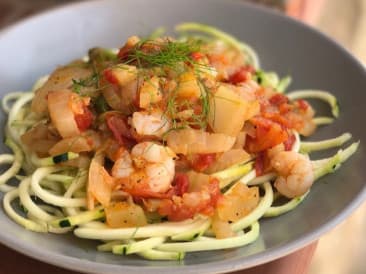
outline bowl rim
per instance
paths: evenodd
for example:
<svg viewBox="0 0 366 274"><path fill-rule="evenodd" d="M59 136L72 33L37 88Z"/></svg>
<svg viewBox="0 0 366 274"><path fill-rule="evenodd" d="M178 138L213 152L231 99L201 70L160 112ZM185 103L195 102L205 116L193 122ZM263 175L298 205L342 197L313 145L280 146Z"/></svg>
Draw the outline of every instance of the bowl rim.
<svg viewBox="0 0 366 274"><path fill-rule="evenodd" d="M302 237L286 244L263 251L260 255L256 254L246 256L245 260L237 259L225 259L225 261L214 262L210 262L202 264L186 265L180 267L174 266L140 266L120 265L103 263L76 258L64 255L54 252L50 253L36 248L32 245L18 240L5 234L0 234L0 243L20 253L39 261L67 269L84 273L102 274L114 274L119 270L123 269L129 273L142 273L142 271L153 271L153 273L170 274L173 270L175 273L196 274L199 267L200 274L223 273L237 271L260 265L277 259L285 256L315 241L343 221L366 200L366 185L344 209L324 224L320 226L315 230L306 234ZM328 35L300 21L284 15L278 11L248 2L237 0L225 0L225 4L230 5L237 5L274 17L278 20L282 20L289 24L294 24L319 38L324 40L332 46L336 48L352 61L355 66L366 75L366 68L354 55ZM64 4L44 10L35 14L26 17L12 24L6 26L0 30L0 42L7 34L28 23L34 21L39 20L51 14L65 11L74 8L78 8L97 5L102 5L107 2L117 2L117 0L90 0ZM213 2L223 2L224 0L206 0Z"/></svg>

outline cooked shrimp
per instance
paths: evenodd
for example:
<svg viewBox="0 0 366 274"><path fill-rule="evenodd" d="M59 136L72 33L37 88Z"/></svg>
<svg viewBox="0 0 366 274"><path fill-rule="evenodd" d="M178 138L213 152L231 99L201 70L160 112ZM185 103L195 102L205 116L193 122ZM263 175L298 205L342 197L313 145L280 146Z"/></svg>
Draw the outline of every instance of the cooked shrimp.
<svg viewBox="0 0 366 274"><path fill-rule="evenodd" d="M134 112L131 121L133 127L139 135L144 136L155 136L160 137L170 129L170 122L160 110L155 110L150 112L143 111L139 112Z"/></svg>
<svg viewBox="0 0 366 274"><path fill-rule="evenodd" d="M305 194L310 188L313 183L314 179L314 175L311 162L309 158L305 155L300 154L296 152L290 151L281 151L276 154L271 158L270 163L271 165L278 174L275 184L276 189L283 195L289 198L293 198Z"/></svg>
<svg viewBox="0 0 366 274"><path fill-rule="evenodd" d="M145 181L146 182L150 191L154 192L163 193L169 189L174 178L175 172L174 152L168 147L161 146L152 142L143 142L134 146L130 154L126 151L122 152L120 157L116 161L112 169L112 173L113 177L122 178L130 178L130 183L138 182L142 188Z"/></svg>
<svg viewBox="0 0 366 274"><path fill-rule="evenodd" d="M294 102L295 109L291 112L287 114L287 117L293 122L294 126L294 127L299 133L300 134L304 136L309 136L314 133L316 129L316 125L313 120L315 113L313 109L306 101L302 100L297 100L299 101Z"/></svg>
<svg viewBox="0 0 366 274"><path fill-rule="evenodd" d="M118 157L118 159L116 160L114 165L112 169L112 176L118 178L124 178L129 176L133 173L134 169L132 164L132 160L130 155L128 151L127 150L123 150Z"/></svg>
<svg viewBox="0 0 366 274"><path fill-rule="evenodd" d="M209 52L208 57L210 64L217 72L217 80L225 80L229 79L230 74L231 75L241 67L245 65L245 58L242 52L234 48L228 46L222 42L218 41L212 44Z"/></svg>
<svg viewBox="0 0 366 274"><path fill-rule="evenodd" d="M237 87L237 93L244 99L248 101L253 101L257 99L256 96L256 92L261 88L260 86L257 82L252 79L248 80L248 81L240 83Z"/></svg>
<svg viewBox="0 0 366 274"><path fill-rule="evenodd" d="M314 109L305 101L302 100L298 100L295 105L299 106L299 113L302 115L304 124L302 129L298 131L300 132L299 133L305 136L309 136L314 133L316 129L316 125L313 120L315 113Z"/></svg>
<svg viewBox="0 0 366 274"><path fill-rule="evenodd" d="M271 159L275 157L278 153L285 151L285 147L283 143L282 143L280 144L279 144L267 150L267 155L269 159Z"/></svg>
<svg viewBox="0 0 366 274"><path fill-rule="evenodd" d="M48 111L47 106L47 96L50 91L64 90L69 88L73 85L73 81L78 80L87 79L92 76L93 71L90 69L85 67L81 61L77 61L67 66L61 67L57 69L53 72L45 83L40 88L35 91L35 96L32 102L32 111L39 113L44 113ZM87 91L88 87L82 87L83 92Z"/></svg>

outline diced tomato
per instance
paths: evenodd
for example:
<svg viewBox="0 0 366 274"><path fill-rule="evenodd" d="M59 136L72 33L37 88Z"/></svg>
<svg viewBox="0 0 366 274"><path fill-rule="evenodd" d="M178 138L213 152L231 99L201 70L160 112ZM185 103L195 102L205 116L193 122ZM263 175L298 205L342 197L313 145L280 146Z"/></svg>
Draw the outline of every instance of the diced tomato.
<svg viewBox="0 0 366 274"><path fill-rule="evenodd" d="M296 139L294 134L291 134L284 143L285 150L288 151L292 149L294 142L295 144Z"/></svg>
<svg viewBox="0 0 366 274"><path fill-rule="evenodd" d="M214 153L211 153L207 154L197 154L193 156L193 160L191 164L194 170L199 172L203 171L209 167L216 159L216 154Z"/></svg>
<svg viewBox="0 0 366 274"><path fill-rule="evenodd" d="M210 195L211 197L211 206L215 207L221 196L222 196L220 188L219 180L215 178L211 180L209 186L208 185Z"/></svg>
<svg viewBox="0 0 366 274"><path fill-rule="evenodd" d="M270 96L269 102L274 105L280 106L280 105L288 103L289 101L288 97L282 94L278 94L280 93L276 94L271 97Z"/></svg>
<svg viewBox="0 0 366 274"><path fill-rule="evenodd" d="M194 104L192 107L193 111L195 115L199 115L202 114L202 109L203 111L202 105L198 104Z"/></svg>
<svg viewBox="0 0 366 274"><path fill-rule="evenodd" d="M256 157L254 167L255 167L256 175L259 176L263 175L264 174L269 170L270 166L270 160L268 156L267 151L262 151L258 153Z"/></svg>
<svg viewBox="0 0 366 274"><path fill-rule="evenodd" d="M226 65L230 63L230 61L227 55L228 54L219 53L217 54L208 54L208 56L207 56L211 64L218 63L222 63L220 64Z"/></svg>
<svg viewBox="0 0 366 274"><path fill-rule="evenodd" d="M129 53L131 49L132 48L126 47L122 47L121 49L120 47L119 53L118 51L117 57L122 60L128 57Z"/></svg>
<svg viewBox="0 0 366 274"><path fill-rule="evenodd" d="M90 110L85 106L84 105L84 110L82 114L76 114L74 117L76 123L78 128L80 131L84 131L89 128L92 124L94 120L94 116Z"/></svg>
<svg viewBox="0 0 366 274"><path fill-rule="evenodd" d="M256 176L260 176L264 174L264 154L265 156L264 152L259 152L256 157L255 162L255 166Z"/></svg>
<svg viewBox="0 0 366 274"><path fill-rule="evenodd" d="M256 117L251 119L251 121L255 127L256 136L252 137L248 135L246 139L245 150L251 153L256 153L273 147L284 142L288 138L288 134L285 128L284 128L279 124L268 119L261 117Z"/></svg>
<svg viewBox="0 0 366 274"><path fill-rule="evenodd" d="M248 65L246 66L240 68L240 69L230 76L228 82L233 83L231 84L236 84L247 81L248 79L248 75L249 75L255 72L255 70L252 66Z"/></svg>
<svg viewBox="0 0 366 274"><path fill-rule="evenodd" d="M311 118L313 111L307 101L301 99L291 103L286 95L280 94L276 94L267 89L260 89L256 92L256 96L260 103L260 112L259 116L261 119L259 125L258 133L267 136L267 140L261 137L249 136L247 143L247 147L250 152L257 152L270 147L274 144L275 145L287 141L285 144L290 150L294 141L292 136L289 140L287 133L291 128L303 134L306 127L310 128L307 131L311 132ZM270 121L278 125L273 127L268 127L268 121ZM268 140L270 136L273 140ZM266 119L267 122L263 123Z"/></svg>
<svg viewBox="0 0 366 274"><path fill-rule="evenodd" d="M120 145L122 145L126 142L124 140L125 138L129 139L133 139L133 137L130 131L126 121L121 116L115 115L108 115L106 118L107 125L110 130L111 130L114 137Z"/></svg>
<svg viewBox="0 0 366 274"><path fill-rule="evenodd" d="M113 73L111 69L107 69L103 71L103 75L104 77L109 83L114 84L118 84L118 80Z"/></svg>
<svg viewBox="0 0 366 274"><path fill-rule="evenodd" d="M299 108L305 111L309 108L309 103L306 101L302 99L300 99L296 101L298 104Z"/></svg>
<svg viewBox="0 0 366 274"><path fill-rule="evenodd" d="M120 49L117 55L121 60L124 60L128 58L131 51L132 50L137 46L140 41L140 39L136 36L132 36L128 38L124 46L120 48ZM143 44L145 44L144 42Z"/></svg>
<svg viewBox="0 0 366 274"><path fill-rule="evenodd" d="M293 108L293 106L287 103L285 104L283 104L279 106L279 110L280 114L285 114L292 110Z"/></svg>
<svg viewBox="0 0 366 274"><path fill-rule="evenodd" d="M128 193L135 198L153 198L164 199L172 197L174 193L172 192L174 191L170 190L165 193L154 192L147 187L140 187L136 186L136 187L125 189L123 189L124 191Z"/></svg>
<svg viewBox="0 0 366 274"><path fill-rule="evenodd" d="M167 216L170 221L179 221L191 218L193 217L195 213L193 208L184 206L180 203L180 204L175 203L173 200L168 199L164 199L159 206L158 213L163 216Z"/></svg>
<svg viewBox="0 0 366 274"><path fill-rule="evenodd" d="M174 184L174 194L178 196L181 196L188 191L189 185L189 181L188 176L184 173L178 173L175 175Z"/></svg>
<svg viewBox="0 0 366 274"><path fill-rule="evenodd" d="M290 110L284 113L274 112L264 112L261 114L263 118L265 118L274 122L278 124L287 129L294 129L298 131L299 131L303 128L304 124L304 119L302 115L293 111Z"/></svg>
<svg viewBox="0 0 366 274"><path fill-rule="evenodd" d="M213 215L216 205L222 194L220 193L219 183L217 179L212 179L206 189L201 192L194 192L186 193L181 197L174 196L172 199L164 199L159 206L158 213L164 216L167 216L169 220L174 221L179 221L191 218L198 213L209 215ZM209 194L209 199L207 199L207 194Z"/></svg>
<svg viewBox="0 0 366 274"><path fill-rule="evenodd" d="M262 113L262 117L263 117L274 122L283 126L284 127L289 128L293 128L293 125L289 119L284 115L282 115L276 112L264 112L266 113Z"/></svg>
<svg viewBox="0 0 366 274"><path fill-rule="evenodd" d="M191 54L191 58L195 61L197 61L204 57L204 54L200 52L192 52Z"/></svg>
<svg viewBox="0 0 366 274"><path fill-rule="evenodd" d="M260 111L261 113L265 113L269 107L270 105L268 101L267 100L263 100L261 101L260 102Z"/></svg>
<svg viewBox="0 0 366 274"><path fill-rule="evenodd" d="M170 198L174 195L174 191L172 187L167 191L164 193L156 192L151 190L149 185L147 181L144 180L134 181L133 177L129 176L131 177L124 178L120 178L116 180L116 184L120 187L119 188L125 192L129 193L134 199L147 198L152 198L165 199Z"/></svg>

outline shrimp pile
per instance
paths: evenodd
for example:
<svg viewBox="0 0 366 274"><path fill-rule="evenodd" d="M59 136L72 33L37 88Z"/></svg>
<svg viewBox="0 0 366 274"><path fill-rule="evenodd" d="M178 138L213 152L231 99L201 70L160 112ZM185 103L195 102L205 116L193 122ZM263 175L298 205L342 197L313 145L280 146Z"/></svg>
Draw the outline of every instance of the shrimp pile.
<svg viewBox="0 0 366 274"><path fill-rule="evenodd" d="M254 160L257 176L272 171L278 174L274 185L281 194L289 198L304 194L311 186L314 179L311 163L307 157L290 151L294 141L293 130L307 137L314 132L316 126L313 121L314 111L305 100L291 101L284 95L277 92L276 87L263 80L263 72L251 65L248 55L236 47L219 40L206 41L195 38L184 40L176 40L170 37L147 39L131 36L116 54L108 49L94 48L89 51L87 60L77 60L65 66L57 68L43 85L36 90L31 105L31 113L41 119L22 134L21 141L28 151L38 157L52 157L66 153L77 153L77 157L63 162L61 166L88 170L88 181L86 187L88 211L102 206L106 213L106 224L112 227L127 227L142 226L157 220L183 221L201 214L215 219L214 231L220 239L233 235L227 228L229 224L249 214L259 202L258 187L236 187L229 195L223 195L220 190L221 181L215 174L238 164ZM281 144L285 149L269 157L268 151Z"/></svg>
<svg viewBox="0 0 366 274"><path fill-rule="evenodd" d="M288 198L292 198L300 196L306 193L310 188L314 181L314 176L313 169L312 165L308 156L300 154L296 152L292 151L283 151L278 153L271 158L270 163L274 170L278 173L278 177L275 181L274 185L279 192Z"/></svg>
<svg viewBox="0 0 366 274"><path fill-rule="evenodd" d="M142 142L133 147L130 154L126 150L122 152L121 156L117 158L112 168L112 176L119 179L122 181L126 180L127 188L142 189L156 193L164 193L170 188L174 178L175 172L175 164L174 160L175 154L169 147L165 147L151 142Z"/></svg>

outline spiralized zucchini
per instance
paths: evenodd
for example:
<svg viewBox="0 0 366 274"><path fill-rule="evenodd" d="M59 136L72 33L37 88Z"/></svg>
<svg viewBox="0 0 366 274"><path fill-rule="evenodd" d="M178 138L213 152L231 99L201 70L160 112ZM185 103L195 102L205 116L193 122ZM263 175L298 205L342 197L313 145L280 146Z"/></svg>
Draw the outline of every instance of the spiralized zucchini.
<svg viewBox="0 0 366 274"><path fill-rule="evenodd" d="M35 125L44 121L45 117L34 115L30 110L30 103L34 97L34 91L44 85L49 77L45 76L38 81L30 92L15 92L5 95L2 100L2 108L8 115L5 132L6 138L5 144L11 149L11 153L0 154L0 165L6 169L0 176L0 190L5 193L2 201L5 212L15 222L27 229L36 232L66 233L72 230L76 237L103 241L98 247L99 251L112 253L123 256L134 254L149 260L183 260L186 252L217 250L248 245L256 241L260 235L260 223L262 218L279 216L295 209L309 195L310 191L301 196L290 199L282 205L274 204L281 195L276 190L273 183L278 175L273 171L257 176L254 158L213 173L211 176L219 180L223 195L230 195L236 185L259 186L263 192L256 207L245 216L229 224L234 236L223 239L216 239L212 227L212 216L199 214L193 218L182 221L164 221L139 227L115 228L108 227L105 222L106 214L104 207L100 205L91 210L87 210L88 169L65 167L62 163L71 160L77 160L80 155L70 151L55 156L40 158L30 152L21 140L22 134ZM213 27L195 23L184 23L175 27L179 32L204 34L212 39L220 40L245 53L251 65L258 71L260 67L259 59L255 51L247 44L224 32ZM311 161L316 179L333 172L352 155L356 152L359 144L356 142L338 151L333 157ZM352 134L346 133L338 137L316 142L301 141L298 133L293 130L294 140L292 151L306 154L335 147L340 147L350 140ZM328 92L315 90L290 91L287 95L290 100L296 100L304 98L313 98L327 101L331 107L334 118L339 117L339 110L336 98ZM261 71L258 77L262 77L270 87L281 93L285 91L291 82L291 77L279 78L274 72L266 73ZM331 124L335 119L327 117L317 117L312 120L317 125ZM162 34L163 30L159 29L152 37Z"/></svg>

